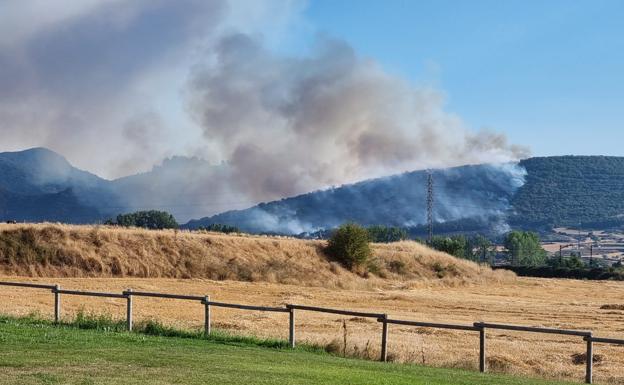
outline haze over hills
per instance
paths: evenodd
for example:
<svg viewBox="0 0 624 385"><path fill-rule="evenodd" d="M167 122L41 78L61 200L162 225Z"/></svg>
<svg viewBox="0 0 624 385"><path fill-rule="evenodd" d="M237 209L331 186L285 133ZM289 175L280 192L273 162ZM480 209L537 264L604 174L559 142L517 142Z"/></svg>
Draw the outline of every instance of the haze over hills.
<svg viewBox="0 0 624 385"><path fill-rule="evenodd" d="M73 167L60 155L42 147L19 152L0 153L0 219L23 221L56 221L72 223L97 223L121 213L141 209L158 209L172 212L180 223L206 212L209 216L188 222L184 227L195 228L214 223L234 225L245 231L297 234L332 228L346 221L355 221L365 225L380 224L416 228L425 223L426 171L415 171L317 191L254 206L242 196L229 195L216 187L207 191L199 187L209 185L212 176L228 172L227 165L212 165L200 159L179 157L170 159L148 172L110 181ZM624 224L624 158L596 156L561 156L527 159L520 162L495 165L476 165L434 170L434 218L441 232L468 230L499 233L514 227L542 229L559 225L616 226ZM242 206L248 209L227 211Z"/></svg>
<svg viewBox="0 0 624 385"><path fill-rule="evenodd" d="M516 164L468 166L434 170L434 219L440 232L474 231L488 233L506 232L510 227L545 231L556 226L578 226L603 228L624 225L624 158L600 156L555 156L524 159ZM211 223L221 223L237 226L248 231L272 231L290 233L308 232L338 225L348 220L367 225L381 224L414 228L413 234L424 230L426 207L426 173L422 170L321 191L256 206L246 210L227 212L211 217L189 222L188 226L194 228Z"/></svg>
<svg viewBox="0 0 624 385"><path fill-rule="evenodd" d="M113 180L107 180L73 167L63 156L44 148L35 148L24 151L0 153L0 219L24 221L57 221L73 223L92 223L101 221L121 213L139 210L159 209L171 212L181 222L203 215L216 213L234 207L247 207L254 203L239 197L220 193L216 187L205 191L203 186L211 186L210 180L227 171L226 167L213 165L197 158L176 157L167 159L160 165L147 172ZM222 206L219 200L240 204Z"/></svg>
<svg viewBox="0 0 624 385"><path fill-rule="evenodd" d="M314 192L274 202L261 204L246 210L232 211L188 223L190 229L211 223L223 223L237 226L246 231L297 234L335 227L347 221L352 221L365 225L379 224L408 227L424 224L426 219L427 171L416 171ZM525 170L513 164L479 165L433 170L435 206L434 221L445 222L468 218L477 218L490 221L493 227L503 225L510 209L510 202L518 188L524 184Z"/></svg>
<svg viewBox="0 0 624 385"><path fill-rule="evenodd" d="M89 173L72 167L67 160L58 154L43 148L36 148L24 151L0 153L0 215L2 219L24 221L54 221L78 223L89 223L99 220L104 214L97 206L110 206L114 198L108 187L108 181Z"/></svg>

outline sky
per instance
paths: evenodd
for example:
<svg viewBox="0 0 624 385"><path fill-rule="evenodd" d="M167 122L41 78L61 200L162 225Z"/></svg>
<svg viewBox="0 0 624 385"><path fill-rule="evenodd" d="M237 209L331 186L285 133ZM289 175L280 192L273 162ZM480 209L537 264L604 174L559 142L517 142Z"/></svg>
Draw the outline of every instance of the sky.
<svg viewBox="0 0 624 385"><path fill-rule="evenodd" d="M399 0L376 1L370 0L350 1L313 0L304 13L317 30L346 40L361 53L376 58L389 71L405 77L414 83L434 84L446 94L448 110L458 114L472 127L485 127L505 133L511 142L530 147L533 155L541 156L565 154L624 155L624 22L624 2L617 0L541 0L421 1Z"/></svg>
<svg viewBox="0 0 624 385"><path fill-rule="evenodd" d="M623 155L624 57L624 2L616 0L470 1L189 0L0 0L0 152L43 146L63 154L72 164L110 179L145 171L174 156L196 157L228 168L227 172L217 171L228 188L255 201L292 195L319 188L416 169L477 163L514 161L530 155L587 154Z"/></svg>

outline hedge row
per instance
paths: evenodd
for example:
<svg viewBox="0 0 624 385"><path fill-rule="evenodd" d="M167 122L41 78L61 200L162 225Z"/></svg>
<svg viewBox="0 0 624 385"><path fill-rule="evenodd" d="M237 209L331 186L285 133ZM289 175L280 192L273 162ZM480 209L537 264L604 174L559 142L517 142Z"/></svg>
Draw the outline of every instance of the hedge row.
<svg viewBox="0 0 624 385"><path fill-rule="evenodd" d="M594 268L576 269L561 267L539 266L499 266L493 268L510 270L521 276L548 278L564 278L577 279L600 280L613 280L624 281L624 271L612 268Z"/></svg>

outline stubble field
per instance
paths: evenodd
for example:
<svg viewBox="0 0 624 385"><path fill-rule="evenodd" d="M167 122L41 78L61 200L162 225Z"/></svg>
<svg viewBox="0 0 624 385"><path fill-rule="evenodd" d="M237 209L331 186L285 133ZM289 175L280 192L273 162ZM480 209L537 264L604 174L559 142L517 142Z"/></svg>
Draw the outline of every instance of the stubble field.
<svg viewBox="0 0 624 385"><path fill-rule="evenodd" d="M291 303L388 313L391 317L411 320L470 324L475 321L500 322L524 325L593 330L599 336L620 338L624 335L624 303L624 283L520 278L506 281L451 285L431 281L406 287L353 290L255 282L216 281L201 279L122 278L25 278L5 277L1 280L57 283L67 289L119 292L128 289L187 294L210 295L213 300L248 304L278 306ZM581 338L510 332L488 331L488 365L492 371L558 379L583 380L584 365L578 355L584 353L584 343ZM432 366L478 369L478 334L471 332L461 332L390 325L389 355L392 360L400 362L409 361ZM380 325L373 320L305 312L297 312L297 341L327 345L337 354L374 358L379 355ZM213 308L213 326L234 333L271 337L288 338L288 315ZM135 298L135 320L154 319L169 325L187 329L200 329L203 324L203 308L200 303L149 298ZM12 315L39 314L44 317L52 317L53 294L43 290L3 288L0 313ZM624 347L596 345L595 383L624 384ZM80 311L123 318L125 314L125 300L62 296L63 317L70 318Z"/></svg>

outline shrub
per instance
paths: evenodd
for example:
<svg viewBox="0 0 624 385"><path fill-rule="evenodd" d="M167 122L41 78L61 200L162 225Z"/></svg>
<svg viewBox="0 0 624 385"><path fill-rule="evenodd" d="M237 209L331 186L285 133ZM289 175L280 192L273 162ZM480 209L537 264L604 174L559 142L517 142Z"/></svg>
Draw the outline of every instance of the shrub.
<svg viewBox="0 0 624 385"><path fill-rule="evenodd" d="M369 243L369 235L366 229L354 223L349 223L341 226L335 230L328 242L327 251L328 255L340 262L345 266L350 269L360 268L366 266L367 262L372 254Z"/></svg>
<svg viewBox="0 0 624 385"><path fill-rule="evenodd" d="M404 262L399 260L393 260L388 263L388 269L394 273L402 275L406 273L406 267Z"/></svg>

